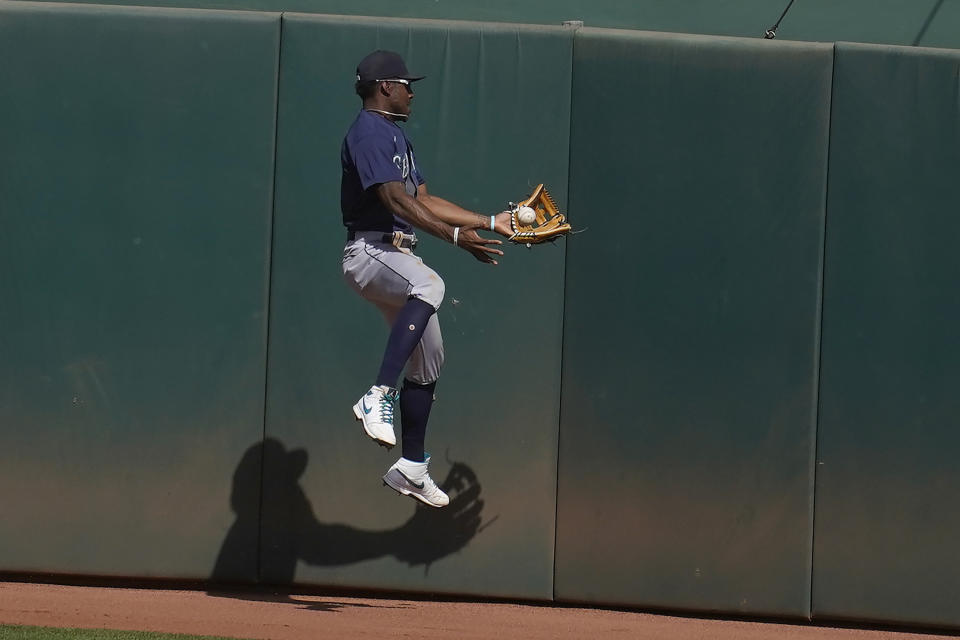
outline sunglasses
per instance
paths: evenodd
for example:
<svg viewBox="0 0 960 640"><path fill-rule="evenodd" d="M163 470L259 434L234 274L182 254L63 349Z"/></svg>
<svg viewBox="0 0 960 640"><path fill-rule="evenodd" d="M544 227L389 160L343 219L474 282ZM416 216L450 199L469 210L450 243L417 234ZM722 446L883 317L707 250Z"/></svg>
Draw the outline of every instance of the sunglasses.
<svg viewBox="0 0 960 640"><path fill-rule="evenodd" d="M412 93L411 81L399 78L390 78L386 79L378 79L374 82L383 82L398 83L404 85L409 93Z"/></svg>

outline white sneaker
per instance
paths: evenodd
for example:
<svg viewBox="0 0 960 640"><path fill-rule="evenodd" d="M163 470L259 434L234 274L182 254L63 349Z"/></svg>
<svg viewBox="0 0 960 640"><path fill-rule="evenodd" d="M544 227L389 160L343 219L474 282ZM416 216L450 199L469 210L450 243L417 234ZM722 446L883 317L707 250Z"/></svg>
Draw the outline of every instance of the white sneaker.
<svg viewBox="0 0 960 640"><path fill-rule="evenodd" d="M424 462L414 462L401 457L388 471L383 477L384 484L392 488L401 494L413 497L433 507L442 507L449 504L449 497L437 486L428 473L429 455Z"/></svg>
<svg viewBox="0 0 960 640"><path fill-rule="evenodd" d="M398 397L398 390L383 385L381 386L373 386L353 407L353 411L357 420L362 422L364 430L369 437L379 444L389 449L396 445L396 438L393 425L394 421L394 404Z"/></svg>

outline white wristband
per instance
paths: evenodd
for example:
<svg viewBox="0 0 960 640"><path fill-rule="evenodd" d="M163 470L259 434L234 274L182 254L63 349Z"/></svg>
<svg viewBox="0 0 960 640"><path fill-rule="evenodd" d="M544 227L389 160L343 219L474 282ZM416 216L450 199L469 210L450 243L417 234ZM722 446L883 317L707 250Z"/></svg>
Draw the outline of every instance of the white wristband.
<svg viewBox="0 0 960 640"><path fill-rule="evenodd" d="M453 244L456 245L458 244L458 237L460 229L460 227L455 227L453 233Z"/></svg>
<svg viewBox="0 0 960 640"><path fill-rule="evenodd" d="M493 231L495 230L495 216L491 214L490 219L490 230Z"/></svg>

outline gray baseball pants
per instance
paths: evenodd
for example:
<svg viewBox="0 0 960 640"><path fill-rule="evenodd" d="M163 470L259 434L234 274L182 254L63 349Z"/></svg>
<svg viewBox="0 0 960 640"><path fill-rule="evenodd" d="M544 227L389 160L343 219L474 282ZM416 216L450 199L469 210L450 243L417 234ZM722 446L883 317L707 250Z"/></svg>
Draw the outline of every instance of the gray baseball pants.
<svg viewBox="0 0 960 640"><path fill-rule="evenodd" d="M445 285L439 275L410 250L397 248L391 244L362 237L358 237L345 245L342 261L344 279L350 287L379 309L388 325L392 327L398 313L411 297L418 298L438 309L445 293ZM444 360L443 341L436 312L430 317L421 339L411 355L405 370L405 377L418 384L430 384L438 379Z"/></svg>

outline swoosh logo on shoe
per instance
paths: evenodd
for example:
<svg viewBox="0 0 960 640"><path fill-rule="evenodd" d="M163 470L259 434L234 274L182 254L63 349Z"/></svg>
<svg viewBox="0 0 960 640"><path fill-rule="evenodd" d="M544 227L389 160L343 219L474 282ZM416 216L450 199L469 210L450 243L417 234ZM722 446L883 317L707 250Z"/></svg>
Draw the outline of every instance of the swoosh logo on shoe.
<svg viewBox="0 0 960 640"><path fill-rule="evenodd" d="M369 414L371 412L372 408L368 408L365 402L365 398L363 398L361 402L363 410L365 414Z"/></svg>
<svg viewBox="0 0 960 640"><path fill-rule="evenodd" d="M410 484L414 487L422 490L424 487L424 483L417 483L415 482L398 469L398 473Z"/></svg>

